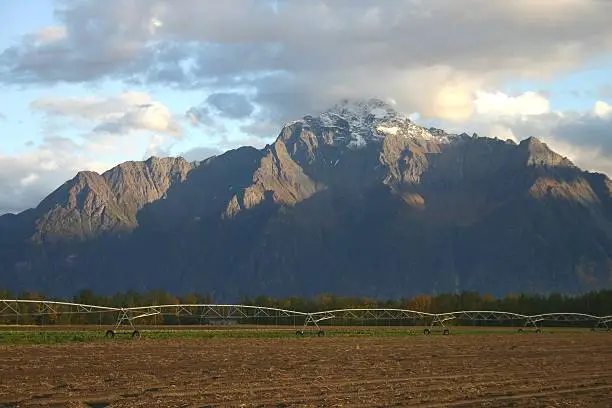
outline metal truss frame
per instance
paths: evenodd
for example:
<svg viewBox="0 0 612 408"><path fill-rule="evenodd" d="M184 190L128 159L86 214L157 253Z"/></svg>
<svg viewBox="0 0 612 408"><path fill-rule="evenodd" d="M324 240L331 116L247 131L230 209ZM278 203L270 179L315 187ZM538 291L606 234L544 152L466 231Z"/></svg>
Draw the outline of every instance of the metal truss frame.
<svg viewBox="0 0 612 408"><path fill-rule="evenodd" d="M311 325L318 331L318 335L321 336L325 333L318 323L322 321L336 319L344 321L392 320L399 321L425 321L430 319L436 315L430 313L411 310L407 309L385 308L351 308L349 309L340 309L311 313L307 316L302 330L297 332L299 334L304 334L304 331Z"/></svg>
<svg viewBox="0 0 612 408"><path fill-rule="evenodd" d="M307 329L313 329L321 337L325 332L319 323L326 320L355 321L379 321L383 320L407 323L412 326L425 325L424 334L429 334L436 329L441 329L443 334L450 334L450 329L445 323L454 320L474 321L521 322L525 324L518 330L535 329L536 333L542 332L542 322L587 323L593 323L592 331L611 331L612 315L602 316L580 313L549 313L530 315L501 311L468 310L440 313L430 313L406 309L384 308L355 308L330 310L310 313L270 307L233 304L170 304L119 308L66 302L41 300L0 299L0 318L14 317L17 323L22 316L37 316L69 314L114 313L117 317L114 328L106 331L107 337L114 337L117 331L126 326L131 330L132 337L139 338L140 334L135 325L136 320L155 315L198 318L201 325L204 321L223 322L252 321L261 319L276 324L280 318L286 323L289 318L295 326L303 321L302 327L295 332L299 335L303 335Z"/></svg>
<svg viewBox="0 0 612 408"><path fill-rule="evenodd" d="M596 324L592 329L592 331L611 331L612 329L609 324L612 324L612 315L608 315L610 316L606 316L598 318L598 320Z"/></svg>
<svg viewBox="0 0 612 408"><path fill-rule="evenodd" d="M302 317L308 315L305 313L277 308L265 307L246 305L222 304L165 304L167 305L144 306L125 308L119 309L119 316L116 324L113 330L108 330L106 334L109 337L114 337L116 331L124 325L128 325L132 330L132 337L139 338L141 333L135 328L134 321L143 318L157 315L183 317L187 316L198 318L201 325L204 321L233 322L232 321L248 319L273 319Z"/></svg>
<svg viewBox="0 0 612 408"><path fill-rule="evenodd" d="M83 314L107 312L114 312L120 309L111 307L74 303L57 301L37 300L4 299L0 299L0 317L12 316L47 315L53 315L62 313L79 314Z"/></svg>

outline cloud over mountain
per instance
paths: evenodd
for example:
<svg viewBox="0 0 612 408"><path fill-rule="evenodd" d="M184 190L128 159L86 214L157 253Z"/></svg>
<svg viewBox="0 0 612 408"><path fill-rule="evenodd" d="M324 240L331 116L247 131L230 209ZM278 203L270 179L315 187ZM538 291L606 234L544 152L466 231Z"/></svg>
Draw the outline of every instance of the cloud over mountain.
<svg viewBox="0 0 612 408"><path fill-rule="evenodd" d="M393 97L402 109L440 117L456 118L468 112L466 105L471 93L483 85L496 83L512 75L531 77L549 76L612 50L612 30L607 17L612 14L612 3L598 0L547 0L508 2L477 0L435 0L429 1L401 0L382 3L370 0L248 2L233 0L213 4L190 0L179 0L170 5L161 1L134 1L110 0L103 3L95 1L62 1L56 12L60 25L42 29L35 38L27 36L18 44L8 48L0 55L0 79L5 83L43 83L92 81L108 77L144 83L223 90L237 87L254 89L256 102L286 119L318 106L325 106L341 97Z"/></svg>

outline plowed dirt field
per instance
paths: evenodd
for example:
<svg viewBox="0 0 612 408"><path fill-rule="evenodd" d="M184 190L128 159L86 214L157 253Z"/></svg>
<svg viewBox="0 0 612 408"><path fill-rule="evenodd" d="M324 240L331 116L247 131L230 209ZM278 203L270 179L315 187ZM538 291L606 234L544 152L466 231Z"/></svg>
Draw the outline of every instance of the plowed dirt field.
<svg viewBox="0 0 612 408"><path fill-rule="evenodd" d="M560 331L541 334L481 334L384 337L372 336L340 336L281 338L228 338L151 340L144 337L140 340L121 340L51 345L0 345L0 407L211 407L216 406L243 407L373 407L406 406L433 407L498 407L513 406L546 407L612 407L612 333L569 333Z"/></svg>

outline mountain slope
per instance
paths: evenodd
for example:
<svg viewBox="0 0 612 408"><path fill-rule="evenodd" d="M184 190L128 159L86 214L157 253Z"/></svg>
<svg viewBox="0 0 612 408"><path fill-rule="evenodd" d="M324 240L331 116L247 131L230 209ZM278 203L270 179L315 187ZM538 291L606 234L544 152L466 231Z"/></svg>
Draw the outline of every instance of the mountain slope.
<svg viewBox="0 0 612 408"><path fill-rule="evenodd" d="M5 249L0 252L0 277L15 289L34 289L66 294L87 286L98 291L162 288L177 292L196 291L212 293L219 299L235 300L244 295L310 295L327 291L355 295L400 297L422 292L473 290L501 295L511 292L571 292L610 287L612 279L612 182L603 175L584 172L534 137L518 143L422 128L379 100L355 102L345 101L318 115L287 123L274 143L260 150L246 146L192 165L181 159L154 159L141 163L125 163L103 174L81 173L46 198L37 208L15 216L0 216L0 241Z"/></svg>
<svg viewBox="0 0 612 408"><path fill-rule="evenodd" d="M91 238L105 232L129 231L137 226L136 215L144 206L163 197L174 184L183 182L193 167L182 158L151 158L144 162L127 162L113 168L101 175L94 172L79 172L75 178L67 182L42 201L36 209L37 219L33 239L40 242L63 240L70 238L83 239Z"/></svg>

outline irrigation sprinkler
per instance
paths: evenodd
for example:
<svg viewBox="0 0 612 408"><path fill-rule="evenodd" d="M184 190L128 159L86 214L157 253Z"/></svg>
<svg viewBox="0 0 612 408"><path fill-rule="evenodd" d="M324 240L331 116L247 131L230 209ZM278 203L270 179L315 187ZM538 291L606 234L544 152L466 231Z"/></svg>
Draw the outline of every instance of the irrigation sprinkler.
<svg viewBox="0 0 612 408"><path fill-rule="evenodd" d="M155 311L147 313L144 313L134 316L131 315L132 310L129 308L122 308L119 313L117 321L113 329L106 330L105 336L108 338L114 338L118 334L125 334L130 335L132 339L140 339L141 335L140 331L136 328L134 324L134 320L141 318L152 316L159 314L159 311ZM129 325L130 330L126 331L119 330L125 324Z"/></svg>
<svg viewBox="0 0 612 408"><path fill-rule="evenodd" d="M303 336L311 323L314 326L317 333L317 336L321 337L325 335L324 330L320 327L318 323L325 320L330 320L336 317L332 313L326 313L322 316L317 318L315 314L307 314L304 324L302 329L296 331L296 335Z"/></svg>
<svg viewBox="0 0 612 408"><path fill-rule="evenodd" d="M435 315L431 322L430 326L424 329L423 332L426 335L430 335L438 326L442 331L442 335L450 335L450 330L445 324L445 322L450 321L457 318L453 315L447 315L449 316L441 315Z"/></svg>
<svg viewBox="0 0 612 408"><path fill-rule="evenodd" d="M591 330L591 331L598 332L607 332L612 330L609 326L610 323L612 323L612 316L608 316L598 319L598 320L596 324Z"/></svg>
<svg viewBox="0 0 612 408"><path fill-rule="evenodd" d="M600 325L607 326L606 320L611 321L608 317L599 317L594 315L582 313L546 313L537 315L525 316L526 319L523 331L519 330L521 332L530 329L535 329L535 332L539 334L543 332L543 324L546 322L551 322L569 324L578 324L582 326L595 323L594 329L600 326Z"/></svg>
<svg viewBox="0 0 612 408"><path fill-rule="evenodd" d="M524 333L525 331L534 330L536 334L540 334L542 333L542 329L537 325L545 319L539 318L534 318L529 316L526 319L523 327L516 330L520 333Z"/></svg>
<svg viewBox="0 0 612 408"><path fill-rule="evenodd" d="M296 319L304 322L301 328L296 328L296 335L301 336L308 332L321 336L326 335L320 323L328 320L337 319L346 322L382 322L413 326L424 325L423 334L428 335L439 329L443 335L451 335L451 329L446 324L451 321L494 322L499 325L511 321L519 321L524 323L519 332L532 331L542 333L545 322L554 322L563 325L578 325L582 327L592 324L591 331L606 332L611 331L612 315L602 317L583 313L552 313L529 315L500 311L459 311L443 313L430 313L404 309L390 308L362 308L340 309L308 313L284 309L260 306L223 304L170 304L119 308L63 302L13 299L0 299L0 323L21 325L26 324L37 324L47 321L72 324L74 320L85 321L76 317L94 314L101 327L103 314L106 322L113 319L105 314L112 314L117 316L112 328L105 331L105 337L112 338L118 335L128 335L135 339L141 338L141 332L135 325L139 320L154 316L171 316L199 322L231 322L237 324L263 320L278 325L296 326Z"/></svg>

